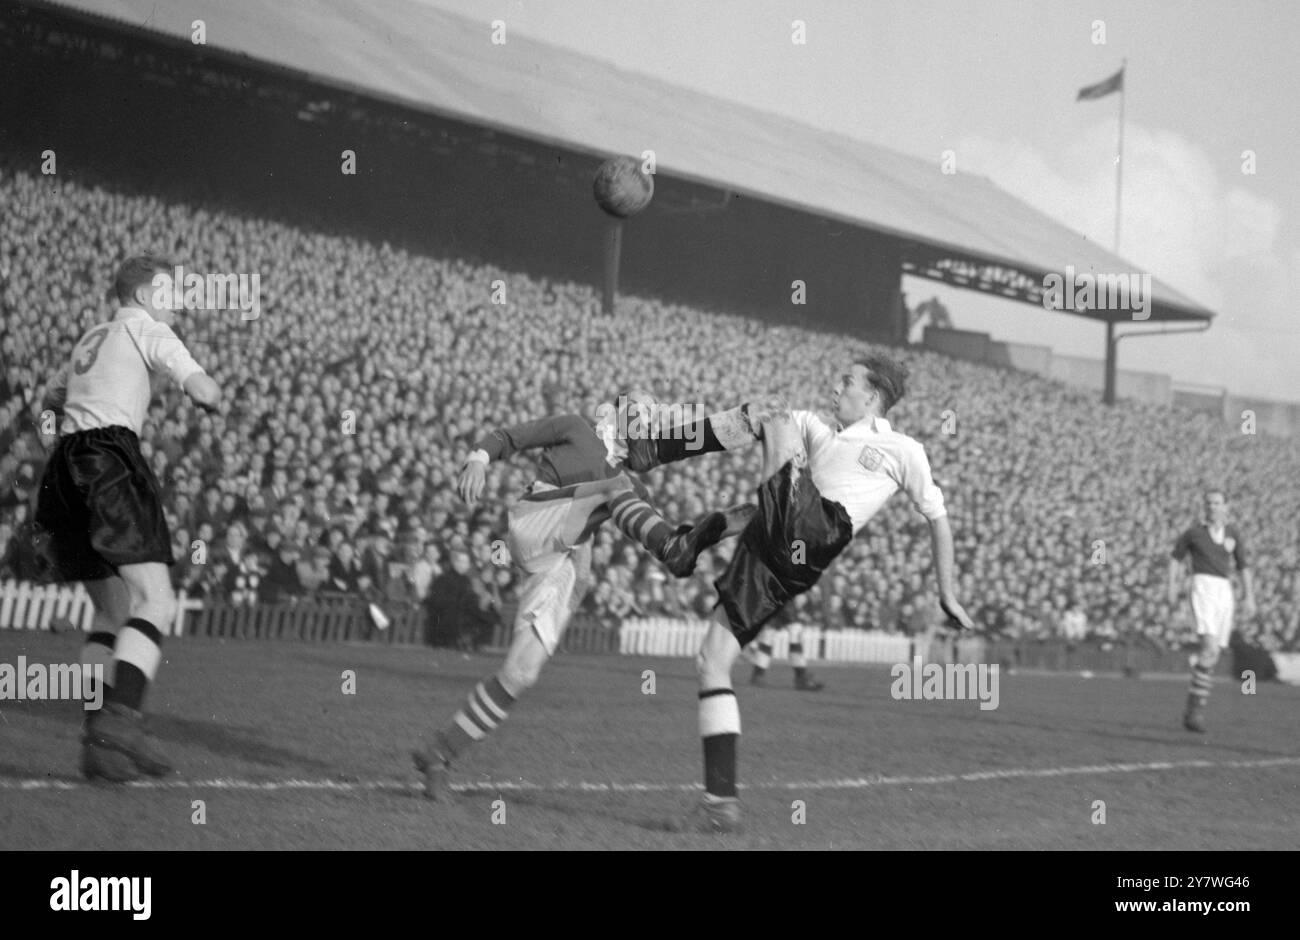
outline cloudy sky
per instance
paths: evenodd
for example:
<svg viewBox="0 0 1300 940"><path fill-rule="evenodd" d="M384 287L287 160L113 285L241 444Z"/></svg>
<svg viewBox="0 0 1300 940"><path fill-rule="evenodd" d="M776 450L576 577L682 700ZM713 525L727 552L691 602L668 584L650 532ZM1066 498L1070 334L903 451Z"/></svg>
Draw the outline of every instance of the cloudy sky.
<svg viewBox="0 0 1300 940"><path fill-rule="evenodd" d="M1113 239L1117 96L1075 104L1077 89L1108 77L1128 58L1122 254L1220 314L1212 330L1201 336L1125 342L1120 367L1172 373L1176 380L1229 387L1239 393L1300 401L1300 126L1295 105L1300 102L1300 5L1283 0L1129 2L1028 0L828 0L652 0L421 0L475 19L505 19L512 31L613 62L622 67L861 138L937 163L943 150L956 150L959 171L980 174L1108 247ZM948 305L959 327L988 330L999 339L1050 343L1060 352L1101 357L1103 329L1089 322L910 278L905 286L912 304L937 293ZM793 19L806 22L808 44L797 48L789 40ZM1255 152L1255 174L1243 174L1243 150ZM1104 23L1105 43L1094 43L1095 20Z"/></svg>

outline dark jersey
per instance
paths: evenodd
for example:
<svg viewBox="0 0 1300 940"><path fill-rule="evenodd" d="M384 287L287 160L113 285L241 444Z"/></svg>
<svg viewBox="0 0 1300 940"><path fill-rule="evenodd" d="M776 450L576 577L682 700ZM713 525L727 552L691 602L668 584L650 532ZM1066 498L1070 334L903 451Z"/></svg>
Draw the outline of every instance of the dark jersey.
<svg viewBox="0 0 1300 940"><path fill-rule="evenodd" d="M543 419L491 432L477 443L476 448L485 451L491 460L505 459L520 451L543 448L537 459L539 481L558 488L542 493L525 495L522 500L544 502L571 498L578 484L600 481L623 475L630 481L636 494L648 503L651 495L643 482L625 472L622 461L615 466L608 461L609 451L604 441L591 425L578 415L568 414ZM584 541L612 515L608 503L602 502L591 509L579 541Z"/></svg>
<svg viewBox="0 0 1300 940"><path fill-rule="evenodd" d="M1248 566L1248 557L1245 545L1239 531L1231 524L1225 525L1223 542L1214 542L1206 524L1198 524L1185 531L1178 539L1172 553L1173 558L1180 561L1191 554L1193 574L1206 574L1225 578L1229 578L1233 569L1242 570Z"/></svg>
<svg viewBox="0 0 1300 940"><path fill-rule="evenodd" d="M623 467L611 465L607 460L608 452L605 443L590 424L577 414L566 414L542 419L490 432L476 444L476 448L485 451L492 461L505 459L520 451L542 448L542 453L536 458L541 481L557 487L612 478L623 472Z"/></svg>

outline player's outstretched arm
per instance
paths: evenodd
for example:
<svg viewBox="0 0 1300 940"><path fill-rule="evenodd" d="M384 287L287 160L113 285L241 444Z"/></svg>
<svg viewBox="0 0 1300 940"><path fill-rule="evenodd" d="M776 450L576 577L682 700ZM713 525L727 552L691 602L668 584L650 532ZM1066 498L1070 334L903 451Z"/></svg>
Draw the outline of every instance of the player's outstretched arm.
<svg viewBox="0 0 1300 940"><path fill-rule="evenodd" d="M198 406L209 412L214 412L218 409L221 398L220 388L214 379L202 372L195 372L185 379L182 387L187 396Z"/></svg>
<svg viewBox="0 0 1300 940"><path fill-rule="evenodd" d="M66 403L69 374L68 366L64 365L51 378L47 385L41 401L41 410L61 414Z"/></svg>
<svg viewBox="0 0 1300 940"><path fill-rule="evenodd" d="M1251 570L1246 567L1239 570L1243 586L1243 616L1250 618L1254 616L1257 610L1255 598L1253 581Z"/></svg>
<svg viewBox="0 0 1300 940"><path fill-rule="evenodd" d="M973 629L973 622L956 597L954 547L950 524L947 515L929 520L932 540L932 551L938 583L941 608L948 617L950 624L961 629Z"/></svg>
<svg viewBox="0 0 1300 940"><path fill-rule="evenodd" d="M487 466L491 461L505 459L521 451L542 447L553 447L571 440L578 433L586 429L585 421L576 415L559 415L491 431L479 440L460 471L456 491L471 508L479 501L485 488Z"/></svg>
<svg viewBox="0 0 1300 940"><path fill-rule="evenodd" d="M488 461L486 452L480 449L472 453L462 468L457 483L457 492L465 503L472 509L481 497L485 487L486 479L486 469Z"/></svg>

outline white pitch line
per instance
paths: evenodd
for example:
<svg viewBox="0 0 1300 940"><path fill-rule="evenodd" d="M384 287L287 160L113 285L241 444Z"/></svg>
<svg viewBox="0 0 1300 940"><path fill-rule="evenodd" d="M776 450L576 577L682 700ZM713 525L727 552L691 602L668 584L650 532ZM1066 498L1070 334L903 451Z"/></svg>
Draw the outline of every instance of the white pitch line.
<svg viewBox="0 0 1300 940"><path fill-rule="evenodd" d="M1300 766L1300 756L1252 760L1222 761L1203 760L1108 764L1044 768L1022 768L920 776L882 776L788 782L772 781L740 785L742 789L815 791L820 790L852 790L896 786L930 786L954 783L1207 769L1256 769L1274 767ZM123 785L132 789L154 789L250 791L274 792L299 790L345 792L385 791L419 791L420 783L398 780L346 781L322 779L247 780L231 778L200 780L140 780ZM636 782L632 783L569 781L541 784L520 780L452 784L451 789L464 792L685 792L701 789L699 784ZM85 781L41 778L16 780L0 778L0 791L78 790L96 786Z"/></svg>

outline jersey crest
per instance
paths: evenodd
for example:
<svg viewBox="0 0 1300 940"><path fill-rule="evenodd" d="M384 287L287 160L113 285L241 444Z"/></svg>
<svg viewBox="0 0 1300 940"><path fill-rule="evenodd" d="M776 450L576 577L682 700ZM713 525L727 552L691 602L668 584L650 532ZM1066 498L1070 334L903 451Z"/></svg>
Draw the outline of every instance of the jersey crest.
<svg viewBox="0 0 1300 940"><path fill-rule="evenodd" d="M862 449L858 457L858 462L866 469L873 472L879 470L883 463L884 457L883 452L870 445L865 445Z"/></svg>

